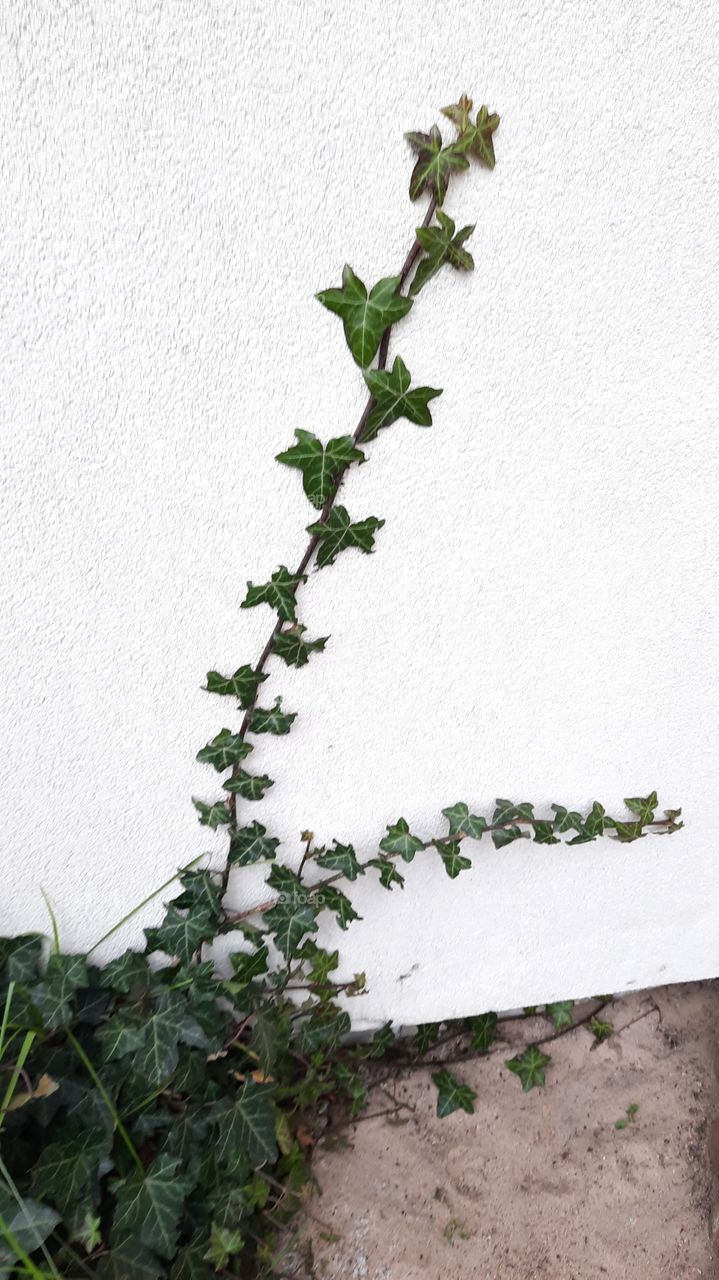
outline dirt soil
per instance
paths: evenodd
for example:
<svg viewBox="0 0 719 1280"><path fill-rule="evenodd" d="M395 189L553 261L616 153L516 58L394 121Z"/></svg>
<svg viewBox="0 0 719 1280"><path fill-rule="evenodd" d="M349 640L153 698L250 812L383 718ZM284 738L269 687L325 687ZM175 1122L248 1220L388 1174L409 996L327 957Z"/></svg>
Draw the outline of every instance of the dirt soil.
<svg viewBox="0 0 719 1280"><path fill-rule="evenodd" d="M308 1222L317 1280L580 1280L678 1280L719 1277L709 1237L709 1219L714 1187L707 1157L706 1128L719 1109L719 1088L710 1064L719 1029L719 982L666 987L621 998L605 1011L616 1033L601 1045L582 1027L546 1047L552 1058L545 1088L523 1094L519 1081L502 1066L520 1042L546 1034L547 1023L539 1019L515 1025L491 1055L451 1067L456 1076L478 1091L473 1117L460 1111L441 1121L435 1117L436 1093L429 1070L419 1070L391 1089L411 1110L364 1119L345 1131L352 1147L316 1153L315 1170L321 1190L309 1206L316 1219ZM393 1105L386 1094L375 1088L367 1112L371 1115ZM636 1104L636 1119L621 1130L614 1126Z"/></svg>

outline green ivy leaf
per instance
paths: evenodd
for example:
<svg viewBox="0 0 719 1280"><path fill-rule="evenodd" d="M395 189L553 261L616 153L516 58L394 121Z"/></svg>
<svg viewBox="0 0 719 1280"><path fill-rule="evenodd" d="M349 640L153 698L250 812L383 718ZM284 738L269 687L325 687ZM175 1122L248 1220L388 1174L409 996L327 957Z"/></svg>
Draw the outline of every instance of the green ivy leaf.
<svg viewBox="0 0 719 1280"><path fill-rule="evenodd" d="M637 815L640 823L645 824L653 821L658 803L657 791L653 791L646 797L639 797L625 798L624 803L629 810Z"/></svg>
<svg viewBox="0 0 719 1280"><path fill-rule="evenodd" d="M280 842L277 838L266 835L266 828L260 823L256 821L233 833L231 837L228 859L231 866L247 866L260 861L273 860Z"/></svg>
<svg viewBox="0 0 719 1280"><path fill-rule="evenodd" d="M457 878L461 871L471 867L471 859L461 855L458 850L458 841L449 842L437 840L434 844L440 856L446 872L451 879Z"/></svg>
<svg viewBox="0 0 719 1280"><path fill-rule="evenodd" d="M347 435L330 439L325 446L312 432L296 428L295 433L297 443L277 455L276 460L302 472L304 492L315 508L321 509L332 495L339 476L354 461L364 462L365 456L355 445L353 438Z"/></svg>
<svg viewBox="0 0 719 1280"><path fill-rule="evenodd" d="M505 1062L506 1067L519 1077L524 1091L528 1091L537 1086L545 1086L545 1069L551 1060L550 1056L545 1054L536 1046L530 1046L521 1054Z"/></svg>
<svg viewBox="0 0 719 1280"><path fill-rule="evenodd" d="M470 814L467 804L463 802L458 802L454 805L441 811L449 823L449 831L450 835L462 834L474 839L480 839L487 829L487 822L483 817Z"/></svg>
<svg viewBox="0 0 719 1280"><path fill-rule="evenodd" d="M396 885L403 889L404 885L404 878L396 869L392 861L386 856L368 860L366 865L374 867L378 870L381 886L390 891Z"/></svg>
<svg viewBox="0 0 719 1280"><path fill-rule="evenodd" d="M229 824L232 820L232 815L224 802L217 802L209 804L194 798L192 802L199 815L199 824L208 826L215 831L219 826Z"/></svg>
<svg viewBox="0 0 719 1280"><path fill-rule="evenodd" d="M224 696L232 696L237 698L241 708L246 709L251 706L255 698L259 684L268 678L268 674L255 671L252 667L246 664L236 670L232 677L226 677L215 671L208 672L207 679L206 691Z"/></svg>
<svg viewBox="0 0 719 1280"><path fill-rule="evenodd" d="M307 574L292 575L283 564L271 577L270 582L255 586L248 580L247 587L247 594L240 608L250 608L265 603L275 610L280 621L296 622L296 592L299 585L307 580Z"/></svg>
<svg viewBox="0 0 719 1280"><path fill-rule="evenodd" d="M275 639L274 652L277 656L282 658L287 665L301 667L308 663L311 652L320 652L324 650L329 637L321 637L315 640L304 640L303 636L306 628L300 624L279 633Z"/></svg>
<svg viewBox="0 0 719 1280"><path fill-rule="evenodd" d="M251 952L236 952L231 955L231 963L236 982L244 986L248 985L257 978L265 974L268 970L268 948L263 945Z"/></svg>
<svg viewBox="0 0 719 1280"><path fill-rule="evenodd" d="M399 856L407 863L411 863L416 853L424 849L424 842L412 834L405 819L401 817L396 823L387 827L387 835L379 842L379 848L386 854Z"/></svg>
<svg viewBox="0 0 719 1280"><path fill-rule="evenodd" d="M317 865L324 869L338 871L351 882L355 881L359 875L364 875L364 869L357 859L354 849L351 845L344 845L334 840L334 847L328 849L317 855L316 859Z"/></svg>
<svg viewBox="0 0 719 1280"><path fill-rule="evenodd" d="M183 892L172 901L172 905L180 909L192 911L204 911L215 918L218 914L221 906L221 889L217 874L206 870L188 870L179 877Z"/></svg>
<svg viewBox="0 0 719 1280"><path fill-rule="evenodd" d="M264 920L269 929L278 948L287 960L294 955L306 934L317 930L317 916L319 908L311 899L308 892L301 891L294 897L283 892L283 899L265 913Z"/></svg>
<svg viewBox="0 0 719 1280"><path fill-rule="evenodd" d="M133 992L141 993L149 989L150 983L150 971L146 961L141 953L128 949L118 957L107 964L103 970L103 985L114 991L126 994Z"/></svg>
<svg viewBox="0 0 719 1280"><path fill-rule="evenodd" d="M223 771L237 763L241 762L252 750L252 745L245 742L240 733L234 734L230 729L224 728L207 745L198 752L196 758L199 762L211 764L219 773Z"/></svg>
<svg viewBox="0 0 719 1280"><path fill-rule="evenodd" d="M48 959L44 980L29 989L33 1004L38 1011L46 1028L53 1029L69 1025L72 1019L72 1000L77 988L87 986L89 980L85 958L81 955L60 955L52 953Z"/></svg>
<svg viewBox="0 0 719 1280"><path fill-rule="evenodd" d="M215 1271L224 1271L230 1259L240 1253L244 1243L240 1229L221 1226L214 1222L211 1227L210 1244L203 1256L204 1260L213 1264Z"/></svg>
<svg viewBox="0 0 719 1280"><path fill-rule="evenodd" d="M602 835L607 824L605 820L606 816L604 807L599 802L595 801L593 805L592 809L585 820L584 827L587 835L591 837Z"/></svg>
<svg viewBox="0 0 719 1280"><path fill-rule="evenodd" d="M487 1053L493 1040L498 1020L496 1012L490 1011L472 1018L469 1021L470 1038L469 1045L470 1051L482 1054Z"/></svg>
<svg viewBox="0 0 719 1280"><path fill-rule="evenodd" d="M222 784L224 790L234 794L239 793L245 800L252 801L261 800L266 790L274 785L273 780L266 775L253 775L241 769Z"/></svg>
<svg viewBox="0 0 719 1280"><path fill-rule="evenodd" d="M436 1086L438 1091L436 1115L440 1118L444 1118L459 1109L469 1114L474 1114L474 1101L477 1095L469 1086L461 1083L446 1068L432 1074L432 1079Z"/></svg>
<svg viewBox="0 0 719 1280"><path fill-rule="evenodd" d="M179 1250L177 1257L170 1273L170 1280L214 1280L215 1274L213 1270L205 1264L203 1253L204 1246L187 1246Z"/></svg>
<svg viewBox="0 0 719 1280"><path fill-rule="evenodd" d="M215 921L210 913L203 909L194 910L188 913L182 912L173 905L169 905L162 923L159 927L152 927L144 929L148 953L160 951L187 963L202 943L209 940L215 934Z"/></svg>
<svg viewBox="0 0 719 1280"><path fill-rule="evenodd" d="M490 170L495 167L495 157L493 139L493 134L499 126L500 118L498 114L490 112L484 104L477 114L475 123L468 122L461 132L455 146L463 153L471 155Z"/></svg>
<svg viewBox="0 0 719 1280"><path fill-rule="evenodd" d="M550 845L560 842L557 836L554 835L554 825L552 821L548 820L535 820L533 825L534 839L535 843Z"/></svg>
<svg viewBox="0 0 719 1280"><path fill-rule="evenodd" d="M275 1116L272 1087L255 1081L249 1077L236 1097L235 1101L224 1110L217 1138L217 1153L219 1161L225 1161L235 1150L245 1154L253 1168L276 1160L277 1150L275 1134Z"/></svg>
<svg viewBox="0 0 719 1280"><path fill-rule="evenodd" d="M96 1176L100 1159L106 1153L108 1144L104 1133L88 1130L67 1141L51 1143L44 1147L31 1172L32 1191L40 1197L49 1199L64 1218L68 1216L73 1208L90 1198L91 1186Z"/></svg>
<svg viewBox="0 0 719 1280"><path fill-rule="evenodd" d="M368 294L366 287L347 264L343 269L341 289L334 288L322 291L316 295L320 303L342 319L347 344L357 364L365 369L374 358L385 330L406 315L412 307L412 300L399 294L400 278L395 276L380 280Z"/></svg>
<svg viewBox="0 0 719 1280"><path fill-rule="evenodd" d="M385 524L384 520L371 516L361 521L352 523L347 509L340 505L333 507L325 521L314 522L307 527L307 532L320 538L317 556L317 564L319 568L331 565L342 550L355 547L367 554L373 551L375 532Z"/></svg>
<svg viewBox="0 0 719 1280"><path fill-rule="evenodd" d="M320 1011L312 1015L302 1026L300 1034L300 1052L311 1056L319 1047L328 1052L337 1046L341 1038L351 1030L350 1016L344 1011L331 1004L319 1007Z"/></svg>
<svg viewBox="0 0 719 1280"><path fill-rule="evenodd" d="M516 824L508 827L499 829L492 832L492 838L495 848L500 849L519 839L528 838L528 833L523 832Z"/></svg>
<svg viewBox="0 0 719 1280"><path fill-rule="evenodd" d="M33 1199L24 1197L21 1206L4 1186L0 1186L0 1215L15 1242L27 1253L31 1254L40 1247L60 1221L60 1216L55 1209ZM18 1256L4 1234L0 1231L0 1276L5 1277L10 1275Z"/></svg>
<svg viewBox="0 0 719 1280"><path fill-rule="evenodd" d="M568 811L564 806L552 804L551 807L555 814L554 825L555 832L563 833L569 830L574 830L581 833L583 829L583 821L580 813L573 811Z"/></svg>
<svg viewBox="0 0 719 1280"><path fill-rule="evenodd" d="M96 1030L96 1038L102 1050L103 1061L105 1062L120 1058L130 1053L134 1053L144 1046L146 1035L146 1024L134 1010L121 1009Z"/></svg>
<svg viewBox="0 0 719 1280"><path fill-rule="evenodd" d="M418 1025L416 1031L414 1039L414 1046L418 1054L422 1055L437 1042L442 1023L425 1023Z"/></svg>
<svg viewBox="0 0 719 1280"><path fill-rule="evenodd" d="M39 967L43 946L43 936L39 933L30 933L12 937L0 937L0 970L4 970L4 978L7 983L14 982L19 985L28 986L35 982L39 974Z"/></svg>
<svg viewBox="0 0 719 1280"><path fill-rule="evenodd" d="M371 1048L368 1056L371 1058L381 1058L394 1043L396 1038L392 1026L391 1022L387 1022L374 1033L371 1043Z"/></svg>
<svg viewBox="0 0 719 1280"><path fill-rule="evenodd" d="M545 1014L553 1023L555 1029L559 1030L572 1025L572 1014L574 1006L574 1001L570 1000L565 1000L548 1004L545 1007Z"/></svg>
<svg viewBox="0 0 719 1280"><path fill-rule="evenodd" d="M589 1021L589 1028L595 1040L598 1044L614 1035L614 1028L612 1023L601 1019L596 1016Z"/></svg>
<svg viewBox="0 0 719 1280"><path fill-rule="evenodd" d="M439 208L437 216L440 225L436 227L419 227L416 231L417 238L424 251L409 290L409 295L414 298L429 280L436 274L445 263L457 270L471 271L474 267L473 257L463 246L475 230L475 224L466 225L457 233L454 221Z"/></svg>
<svg viewBox="0 0 719 1280"><path fill-rule="evenodd" d="M471 114L473 107L472 99L463 93L460 98L458 103L445 107L441 109L442 113L454 123L459 133L466 129L471 122Z"/></svg>
<svg viewBox="0 0 719 1280"><path fill-rule="evenodd" d="M321 907L329 910L335 913L337 922L342 930L346 930L350 923L361 918L354 908L349 898L341 891L332 886L323 886L318 891L318 901Z"/></svg>
<svg viewBox="0 0 719 1280"><path fill-rule="evenodd" d="M396 356L391 370L373 370L365 373L365 380L374 402L361 434L362 444L375 439L379 431L401 418L405 418L415 424L425 427L433 423L428 401L442 394L440 389L424 386L410 390L411 376L401 357Z"/></svg>
<svg viewBox="0 0 719 1280"><path fill-rule="evenodd" d="M174 1257L182 1207L189 1188L182 1174L179 1160L160 1153L143 1174L136 1172L123 1179L115 1180L112 1186L117 1199L112 1231L112 1236L117 1242L126 1241L140 1242L167 1260Z"/></svg>
<svg viewBox="0 0 719 1280"><path fill-rule="evenodd" d="M421 132L409 132L404 136L418 156L410 179L409 193L412 200L416 200L425 190L436 197L438 205L443 205L451 175L455 172L466 169L470 166L465 154L454 145L443 147L441 132L437 126L433 125L429 134Z"/></svg>
<svg viewBox="0 0 719 1280"><path fill-rule="evenodd" d="M115 1245L110 1252L100 1259L97 1270L98 1280L164 1280L166 1269L159 1262L156 1255L147 1247L135 1240L127 1239Z"/></svg>
<svg viewBox="0 0 719 1280"><path fill-rule="evenodd" d="M282 698L277 696L273 708L257 708L253 710L248 727L249 732L256 734L270 733L276 735L284 735L289 733L297 713L286 713L281 710Z"/></svg>
<svg viewBox="0 0 719 1280"><path fill-rule="evenodd" d="M622 822L618 820L614 823L617 839L624 843L628 843L644 837L647 834L643 831L641 821L631 822Z"/></svg>

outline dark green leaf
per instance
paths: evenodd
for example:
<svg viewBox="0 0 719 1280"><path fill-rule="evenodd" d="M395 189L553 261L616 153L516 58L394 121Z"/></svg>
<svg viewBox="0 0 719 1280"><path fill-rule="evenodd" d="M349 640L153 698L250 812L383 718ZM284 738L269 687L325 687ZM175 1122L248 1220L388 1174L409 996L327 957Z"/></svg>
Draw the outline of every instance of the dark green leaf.
<svg viewBox="0 0 719 1280"><path fill-rule="evenodd" d="M508 827L492 831L492 838L495 848L499 849L504 847L518 839L528 838L528 833L522 831L516 824Z"/></svg>
<svg viewBox="0 0 719 1280"><path fill-rule="evenodd" d="M270 582L256 586L247 581L247 594L240 607L248 608L265 603L275 610L280 621L296 622L296 592L299 585L306 581L306 574L292 575L283 564L271 577Z"/></svg>
<svg viewBox="0 0 719 1280"><path fill-rule="evenodd" d="M552 821L548 820L535 820L533 825L534 839L534 843L545 844L552 844L560 842L557 836L554 835L554 825Z"/></svg>
<svg viewBox="0 0 719 1280"><path fill-rule="evenodd" d="M204 909L199 909L186 913L179 911L175 906L169 905L162 923L159 927L151 927L144 930L147 943L148 952L161 951L172 957L176 957L183 961L187 962L203 942L209 940L215 932L215 923L211 915Z"/></svg>
<svg viewBox="0 0 719 1280"><path fill-rule="evenodd" d="M403 889L404 885L404 878L397 870L392 861L385 856L368 860L366 865L374 867L378 870L380 879L381 886L390 891L396 885Z"/></svg>
<svg viewBox="0 0 719 1280"><path fill-rule="evenodd" d="M192 802L199 815L199 821L201 825L206 825L215 831L219 826L229 824L232 819L231 813L224 802L216 802L212 804L208 804L194 797Z"/></svg>
<svg viewBox="0 0 719 1280"><path fill-rule="evenodd" d="M246 800L251 801L261 800L266 790L273 785L273 780L266 775L253 775L240 768L236 773L223 783L223 789L233 794L238 793Z"/></svg>
<svg viewBox="0 0 719 1280"><path fill-rule="evenodd" d="M473 107L473 102L464 92L459 99L458 103L442 108L442 113L454 123L460 134L471 122L471 114Z"/></svg>
<svg viewBox="0 0 719 1280"><path fill-rule="evenodd" d="M394 1043L396 1038L392 1026L391 1022L387 1022L375 1032L371 1044L371 1049L368 1056L371 1058L381 1058Z"/></svg>
<svg viewBox="0 0 719 1280"><path fill-rule="evenodd" d="M469 168L469 163L464 154L454 145L443 147L441 132L437 126L433 125L429 134L421 132L411 132L404 135L418 157L411 176L409 189L410 197L414 202L424 190L435 196L438 204L442 205L452 173Z"/></svg>
<svg viewBox="0 0 719 1280"><path fill-rule="evenodd" d="M347 344L357 364L365 368L370 364L376 353L385 329L398 321L411 309L412 301L398 293L400 277L391 277L380 280L368 294L366 287L347 264L343 271L341 289L329 289L316 294L318 300L328 309L342 318Z"/></svg>
<svg viewBox="0 0 719 1280"><path fill-rule="evenodd" d="M286 713L281 710L282 698L278 696L275 700L274 708L257 708L253 710L248 727L250 732L255 734L270 733L276 735L284 735L290 732L291 727L296 717L296 713Z"/></svg>
<svg viewBox="0 0 719 1280"><path fill-rule="evenodd" d="M215 1271L204 1262L204 1246L195 1245L182 1248L179 1252L170 1273L170 1280L214 1280Z"/></svg>
<svg viewBox="0 0 719 1280"><path fill-rule="evenodd" d="M256 1083L250 1076L223 1117L217 1140L217 1157L223 1162L234 1157L233 1153L240 1151L245 1153L252 1166L256 1167L275 1160L277 1153L275 1134L275 1118L272 1087Z"/></svg>
<svg viewBox="0 0 719 1280"><path fill-rule="evenodd" d="M551 807L555 814L554 825L555 832L563 833L569 830L574 830L580 833L583 829L583 823L581 814L575 811L568 811L564 806L552 804Z"/></svg>
<svg viewBox="0 0 719 1280"><path fill-rule="evenodd" d="M323 886L317 893L317 900L321 908L325 908L334 912L338 923L343 930L347 928L349 923L360 918L348 897L333 886Z"/></svg>
<svg viewBox="0 0 719 1280"><path fill-rule="evenodd" d="M312 652L320 652L324 650L329 637L321 637L315 640L305 640L303 636L306 628L300 624L279 633L276 638L274 649L275 654L283 659L287 665L301 667L307 663Z"/></svg>
<svg viewBox="0 0 719 1280"><path fill-rule="evenodd" d="M461 871L471 867L471 859L459 854L459 841L446 841L436 840L434 844L440 856L446 872L449 877L453 879L457 877Z"/></svg>
<svg viewBox="0 0 719 1280"><path fill-rule="evenodd" d="M438 1089L437 1106L437 1116L442 1119L459 1109L473 1115L476 1092L467 1085L461 1083L445 1068L432 1075L432 1079Z"/></svg>
<svg viewBox="0 0 719 1280"><path fill-rule="evenodd" d="M39 966L43 945L43 936L37 932L16 936L0 938L0 970L4 970L4 979L8 982L29 986L37 979Z"/></svg>
<svg viewBox="0 0 719 1280"><path fill-rule="evenodd" d="M317 930L317 915L320 907L313 901L310 891L300 891L294 896L283 891L280 901L264 914L264 921L270 931L277 946L287 960L294 955L306 934Z"/></svg>
<svg viewBox="0 0 719 1280"><path fill-rule="evenodd" d="M470 814L467 804L463 802L458 802L454 805L442 810L443 815L447 818L451 835L461 834L479 840L487 829L487 822L483 817Z"/></svg>
<svg viewBox="0 0 719 1280"><path fill-rule="evenodd" d="M224 696L232 696L237 698L241 707L245 709L249 707L254 700L259 684L268 678L267 673L259 673L246 664L236 670L232 677L224 677L220 673L212 671L207 674L207 681L206 690Z"/></svg>
<svg viewBox="0 0 719 1280"><path fill-rule="evenodd" d="M387 835L380 841L379 848L388 855L398 855L407 863L411 863L416 853L424 849L424 842L412 834L405 819L401 817L396 823L387 827Z"/></svg>
<svg viewBox="0 0 719 1280"><path fill-rule="evenodd" d="M419 1054L425 1054L437 1041L442 1024L440 1023L425 1023L418 1025L416 1031L414 1039L414 1047Z"/></svg>
<svg viewBox="0 0 719 1280"><path fill-rule="evenodd" d="M100 1159L107 1151L107 1141L104 1132L87 1131L68 1141L51 1143L44 1148L33 1168L31 1176L33 1193L50 1200L63 1217L67 1217L74 1207L89 1198L91 1186L97 1172Z"/></svg>
<svg viewBox="0 0 719 1280"><path fill-rule="evenodd" d="M437 215L439 223L438 227L417 228L416 236L424 251L424 255L420 261L409 291L410 296L415 297L429 280L436 274L445 263L457 270L471 271L475 265L472 256L463 246L475 229L474 224L463 226L458 233L454 222L439 208Z"/></svg>
<svg viewBox="0 0 719 1280"><path fill-rule="evenodd" d="M253 952L234 952L231 957L231 962L236 982L246 985L267 972L268 968L268 949L263 945Z"/></svg>
<svg viewBox="0 0 719 1280"><path fill-rule="evenodd" d="M251 744L246 743L240 733L234 734L228 728L223 728L212 741L198 752L196 758L199 762L211 764L217 771L221 772L237 763L241 762L252 750Z"/></svg>
<svg viewBox="0 0 719 1280"><path fill-rule="evenodd" d="M302 472L304 490L309 500L316 508L321 509L334 492L336 482L344 470L354 461L364 461L364 454L356 447L352 436L334 437L325 445L311 432L301 429L295 429L297 443L275 456L276 460Z"/></svg>
<svg viewBox="0 0 719 1280"><path fill-rule="evenodd" d="M442 394L441 390L425 386L410 390L411 376L401 357L396 356L391 371L377 370L365 372L365 380L374 402L360 437L363 443L373 440L381 429L387 427L399 419L404 418L419 426L429 426L433 423L428 401Z"/></svg>
<svg viewBox="0 0 719 1280"><path fill-rule="evenodd" d="M172 905L178 908L192 911L203 910L213 916L218 914L221 904L221 889L218 877L210 871L204 870L189 870L180 875L180 882L184 892L174 899Z"/></svg>
<svg viewBox="0 0 719 1280"><path fill-rule="evenodd" d="M130 1053L134 1053L143 1046L146 1036L146 1022L135 1010L121 1009L96 1031L96 1038L102 1050L103 1060L105 1062L122 1057Z"/></svg>
<svg viewBox="0 0 719 1280"><path fill-rule="evenodd" d="M491 1011L469 1019L469 1029L471 1034L469 1044L470 1051L484 1054L488 1051L493 1039L498 1019L496 1013Z"/></svg>
<svg viewBox="0 0 719 1280"><path fill-rule="evenodd" d="M624 802L629 810L637 815L640 823L645 824L653 821L658 804L658 800L656 791L652 791L647 797L639 797L625 798Z"/></svg>
<svg viewBox="0 0 719 1280"><path fill-rule="evenodd" d="M571 1000L566 1000L547 1004L545 1007L545 1014L552 1022L557 1031L572 1025L572 1013L575 1003Z"/></svg>
<svg viewBox="0 0 719 1280"><path fill-rule="evenodd" d="M529 1091L536 1086L545 1086L545 1069L551 1060L549 1056L545 1054L536 1046L531 1046L522 1053L505 1062L508 1069L519 1077L524 1091Z"/></svg>
<svg viewBox="0 0 719 1280"><path fill-rule="evenodd" d="M351 882L355 881L359 875L364 875L364 869L357 859L352 845L343 845L335 840L332 848L325 850L316 857L317 865L324 869L338 871Z"/></svg>
<svg viewBox="0 0 719 1280"><path fill-rule="evenodd" d="M144 957L141 953L128 949L122 955L111 961L104 967L102 976L104 985L115 991L125 994L132 992L141 992L147 990L150 984L150 970Z"/></svg>
<svg viewBox="0 0 719 1280"><path fill-rule="evenodd" d="M300 1051L305 1054L310 1055L320 1048L328 1051L336 1046L342 1037L348 1033L351 1028L349 1014L333 1005L325 1005L302 1025L300 1036Z"/></svg>
<svg viewBox="0 0 719 1280"><path fill-rule="evenodd" d="M317 564L319 568L332 564L342 550L355 547L368 554L373 550L375 533L386 522L373 516L352 524L347 509L342 506L334 506L325 521L319 521L307 526L307 531L319 538L319 546L317 554Z"/></svg>
<svg viewBox="0 0 719 1280"><path fill-rule="evenodd" d="M643 831L641 821L631 822L622 822L618 820L614 824L617 838L622 842L628 843L643 837L647 834Z"/></svg>
<svg viewBox="0 0 719 1280"><path fill-rule="evenodd" d="M99 1262L97 1272L99 1280L161 1280L166 1274L165 1268L152 1251L138 1241L127 1239L115 1245L109 1254L104 1255Z"/></svg>
<svg viewBox="0 0 719 1280"><path fill-rule="evenodd" d="M23 1198L22 1208L4 1186L0 1186L0 1216L17 1244L27 1253L33 1253L43 1243L60 1220L60 1216L55 1209L30 1198ZM13 1264L19 1256L0 1229L0 1276L5 1277L9 1275Z"/></svg>
<svg viewBox="0 0 719 1280"><path fill-rule="evenodd" d="M266 835L266 829L261 823L254 821L233 834L230 841L229 860L230 865L245 866L261 861L274 859L278 847L280 843L279 839Z"/></svg>
<svg viewBox="0 0 719 1280"><path fill-rule="evenodd" d="M474 157L482 164L492 170L495 166L495 157L493 141L493 135L500 123L500 117L495 113L490 114L488 108L483 105L477 114L475 123L468 122L461 132L455 145L461 151Z"/></svg>
<svg viewBox="0 0 719 1280"><path fill-rule="evenodd" d="M189 1188L181 1170L179 1161L161 1153L143 1174L136 1172L112 1183L117 1201L111 1237L119 1244L125 1241L137 1242L150 1248L165 1259L174 1258L181 1211Z"/></svg>
<svg viewBox="0 0 719 1280"><path fill-rule="evenodd" d="M596 1016L589 1021L589 1029L594 1037L596 1042L600 1043L609 1038L614 1034L614 1028L612 1023L601 1019Z"/></svg>

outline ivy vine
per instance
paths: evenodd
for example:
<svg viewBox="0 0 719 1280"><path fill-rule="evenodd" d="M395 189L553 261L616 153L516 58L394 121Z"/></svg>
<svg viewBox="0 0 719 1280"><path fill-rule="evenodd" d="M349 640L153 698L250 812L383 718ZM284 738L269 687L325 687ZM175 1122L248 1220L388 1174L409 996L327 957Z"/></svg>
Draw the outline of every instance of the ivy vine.
<svg viewBox="0 0 719 1280"><path fill-rule="evenodd" d="M227 857L220 871L191 864L179 873L179 893L168 903L160 925L145 929L146 947L97 964L98 943L85 955L63 953L55 923L50 955L39 933L0 939L0 1277L99 1277L103 1280L209 1280L213 1277L282 1277L286 1226L304 1202L313 1147L327 1129L360 1115L376 1060L434 1065L438 1116L473 1110L474 1092L451 1073L452 1056L429 1057L450 1040L460 1044L459 1060L491 1050L499 1022L493 1011L457 1022L419 1026L410 1047L396 1045L389 1024L366 1043L346 1043L351 1020L345 1003L366 991L366 974L342 975L339 950L320 946L315 938L323 916L344 930L357 918L350 887L361 877L376 875L381 889L402 889L408 864L433 849L452 880L471 865L470 848L487 836L498 850L518 840L579 845L607 835L624 843L681 828L680 809L658 812L657 793L626 799L627 816L610 816L598 801L585 813L556 804L539 816L531 803L498 798L486 817L461 800L442 809L443 829L428 838L397 817L368 858L338 839L321 846L305 831L299 864L278 860L279 841L252 813L274 780L249 768L254 736L290 734L298 713L284 708L282 694L264 697L271 657L300 668L323 653L328 636L308 636L298 608L311 565L322 571L348 550L371 553L385 521L376 515L354 516L337 500L349 469L367 461L380 433L401 419L428 428L438 388L416 384L399 354L388 369L389 336L440 270L472 271L471 225L458 229L443 207L452 181L474 161L492 170L498 116L465 97L443 111L455 127L456 138L446 144L438 127L406 135L415 157L409 197L428 201L401 271L368 286L346 265L340 285L319 292L318 302L341 320L346 344L367 385L367 402L353 432L325 441L302 429L277 460L298 472L311 509L306 550L294 570L280 564L263 583L249 582L241 608L269 608L273 621L262 653L230 674L209 671L205 688L242 710L239 729L223 727L196 757L222 776L220 796L193 800L201 825L227 829ZM571 1000L545 1008L555 1032L506 1062L526 1090L545 1083L547 1041L577 1025ZM232 869L267 865L265 900L249 912L232 912L224 901ZM208 949L228 933L238 940L227 973L217 968ZM611 1024L598 1018L608 998L600 998L588 1024L596 1039L612 1033Z"/></svg>

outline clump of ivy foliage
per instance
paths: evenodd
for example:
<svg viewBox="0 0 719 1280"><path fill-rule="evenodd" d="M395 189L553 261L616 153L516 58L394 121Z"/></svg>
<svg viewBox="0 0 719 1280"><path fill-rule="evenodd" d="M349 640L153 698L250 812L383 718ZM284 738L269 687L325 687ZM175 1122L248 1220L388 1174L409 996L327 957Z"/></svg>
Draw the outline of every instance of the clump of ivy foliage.
<svg viewBox="0 0 719 1280"><path fill-rule="evenodd" d="M270 657L297 668L317 659L329 638L308 636L298 613L298 595L312 564L322 572L350 547L369 554L385 521L373 515L354 516L336 499L349 469L371 457L381 433L402 418L427 428L439 389L415 383L399 354L388 368L389 332L409 313L437 271L471 271L470 226L458 228L443 207L450 182L474 161L492 170L498 116L464 97L446 110L457 137L446 145L438 128L406 135L415 157L410 183L410 199L428 202L402 271L368 286L346 265L340 285L317 294L320 303L341 319L347 345L367 384L368 399L354 432L324 441L302 429L277 460L299 472L312 513L307 550L294 571L282 565L262 584L249 583L242 608L268 607L273 616L263 654L227 675L210 671L206 689L244 713L238 729L223 727L197 756L221 776L222 798L194 800L201 824L228 832L227 862L219 872L193 864L179 875L179 887L159 926L145 929L146 945L100 965L91 954L65 954L36 933L0 940L0 1277L100 1277L109 1280L210 1280L212 1276L267 1277L281 1275L283 1229L302 1202L312 1147L336 1115L352 1120L364 1106L368 1064L386 1051L393 1038L389 1025L369 1043L346 1042L351 1023L346 1000L365 990L364 974L341 977L340 954L316 941L320 921L335 921L342 931L358 918L350 889L359 877L374 876L383 890L402 889L407 865L434 850L451 879L471 866L470 848L486 836L497 849L530 837L539 845L589 843L606 833L623 842L680 827L678 810L656 819L657 794L626 800L631 817L613 819L598 802L584 813L553 804L550 815L536 816L532 805L499 798L488 818L459 801L443 809L444 831L430 838L412 831L402 816L388 826L371 857L359 858L352 845L336 841L320 848L306 831L301 855L288 862L277 857L279 842L250 812L273 782L247 767L256 735L287 735L296 719L279 697L264 699ZM418 1027L412 1051L418 1061L450 1033L466 1035L467 1051L486 1052L498 1021L491 1012L462 1023ZM235 914L224 905L229 873L262 863L269 867L265 900L255 913ZM441 1065L435 1077L438 1115L472 1109L474 1093ZM527 1089L543 1082L548 1056L535 1044L507 1064ZM229 972L212 962L210 945L228 933L237 938ZM547 1008L557 1029L572 1023L570 1001Z"/></svg>

